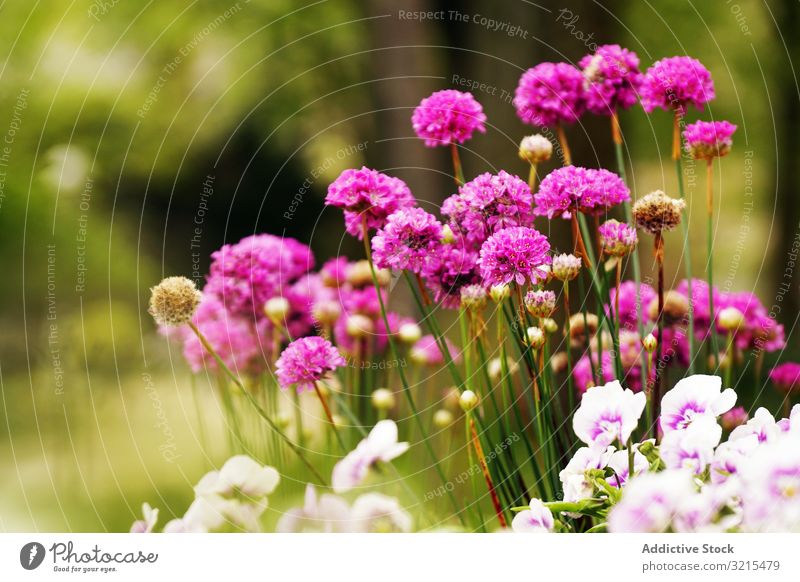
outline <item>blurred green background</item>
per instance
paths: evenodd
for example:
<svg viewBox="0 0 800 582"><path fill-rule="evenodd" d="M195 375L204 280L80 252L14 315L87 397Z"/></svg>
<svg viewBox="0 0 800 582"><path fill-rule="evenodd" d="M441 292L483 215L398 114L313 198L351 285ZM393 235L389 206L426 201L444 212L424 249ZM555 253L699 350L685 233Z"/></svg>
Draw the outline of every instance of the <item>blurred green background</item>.
<svg viewBox="0 0 800 582"><path fill-rule="evenodd" d="M766 306L778 305L791 342L798 311L797 275L785 272L800 225L798 85L793 65L800 62L800 4L795 0L604 2L499 2L238 0L156 1L101 0L68 2L4 2L0 8L0 251L6 265L0 287L0 407L0 531L47 530L126 531L146 499L168 514L183 512L191 499L191 484L225 457L224 446L199 438L190 375L178 352L158 336L145 309L149 288L165 274L203 276L212 250L254 232L273 232L309 241L319 261L340 253L359 256L358 244L343 235L341 214L322 208L326 186L343 168L365 164L404 178L418 197L436 204L453 192L447 150L427 150L414 137L409 120L413 107L432 90L472 85L489 118L489 131L467 143L463 158L468 175L501 167L524 176L527 170L516 156L516 144L530 130L517 121L510 99L521 72L540 61L577 60L595 44L618 43L639 53L643 69L661 57L689 53L711 69L718 96L705 113L691 111L690 118L728 119L739 125L734 150L716 175L719 217L714 278L724 289L757 290ZM660 188L676 195L674 167L669 159L671 116L634 109L621 115L632 184L636 196ZM577 165L614 167L608 119L588 117L568 131ZM695 271L702 273L704 253L703 177L688 170L692 223ZM218 413L214 399L201 394L199 402L212 435ZM679 279L679 238L668 239L669 276ZM552 232L556 244L566 245L566 229ZM788 281L791 291L779 294L779 285ZM419 11L441 11L421 19Z"/></svg>

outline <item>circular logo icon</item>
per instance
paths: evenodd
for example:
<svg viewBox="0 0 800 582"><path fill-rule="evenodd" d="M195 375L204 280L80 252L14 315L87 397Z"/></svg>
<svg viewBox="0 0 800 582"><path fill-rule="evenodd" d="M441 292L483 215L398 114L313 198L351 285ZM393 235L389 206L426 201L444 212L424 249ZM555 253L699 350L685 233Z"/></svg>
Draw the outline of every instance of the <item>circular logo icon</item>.
<svg viewBox="0 0 800 582"><path fill-rule="evenodd" d="M20 552L20 562L23 568L27 570L33 570L40 566L44 559L46 554L44 546L37 542L29 542L23 546Z"/></svg>

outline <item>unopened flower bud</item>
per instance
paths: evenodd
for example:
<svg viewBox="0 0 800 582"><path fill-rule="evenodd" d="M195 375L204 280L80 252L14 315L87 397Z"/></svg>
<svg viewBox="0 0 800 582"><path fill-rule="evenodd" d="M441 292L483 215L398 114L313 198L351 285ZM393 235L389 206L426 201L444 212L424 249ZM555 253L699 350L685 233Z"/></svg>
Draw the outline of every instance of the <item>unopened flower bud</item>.
<svg viewBox="0 0 800 582"><path fill-rule="evenodd" d="M723 309L719 312L718 319L719 324L722 329L729 332L736 331L744 322L744 315L740 310L735 307L728 307Z"/></svg>
<svg viewBox="0 0 800 582"><path fill-rule="evenodd" d="M371 398L372 404L377 410L385 411L394 407L396 402L395 395L389 390L385 388L379 388L372 392Z"/></svg>
<svg viewBox="0 0 800 582"><path fill-rule="evenodd" d="M653 353L657 348L658 342L657 338L651 333L649 333L643 338L642 343L644 350L649 353Z"/></svg>
<svg viewBox="0 0 800 582"><path fill-rule="evenodd" d="M544 290L531 290L524 296L524 304L529 313L535 317L540 318L549 317L555 309L556 301L556 297L554 291Z"/></svg>
<svg viewBox="0 0 800 582"><path fill-rule="evenodd" d="M498 285L493 285L490 289L489 293L492 300L498 303L506 299L510 296L510 287L506 284L502 284Z"/></svg>
<svg viewBox="0 0 800 582"><path fill-rule="evenodd" d="M551 158L553 150L553 145L551 141L541 134L535 134L523 138L520 143L519 148L519 156L522 160L527 161L532 164L535 164L547 161Z"/></svg>
<svg viewBox="0 0 800 582"><path fill-rule="evenodd" d="M552 261L552 272L554 277L561 281L568 281L578 277L582 263L581 259L571 254L562 254L554 257Z"/></svg>
<svg viewBox="0 0 800 582"><path fill-rule="evenodd" d="M557 374L566 371L568 367L569 362L567 354L564 352L557 352L551 356L550 361L550 365L553 373Z"/></svg>
<svg viewBox="0 0 800 582"><path fill-rule="evenodd" d="M738 426L745 424L748 420L749 416L745 408L740 406L741 407L736 407L723 414L720 419L723 427L726 431L731 431Z"/></svg>
<svg viewBox="0 0 800 582"><path fill-rule="evenodd" d="M417 342L422 336L422 329L415 323L408 322L401 325L398 331L398 336L403 343L411 345Z"/></svg>
<svg viewBox="0 0 800 582"><path fill-rule="evenodd" d="M455 236L450 226L446 224L442 227L442 244L451 244L455 241Z"/></svg>
<svg viewBox="0 0 800 582"><path fill-rule="evenodd" d="M292 417L288 412L282 411L277 414L275 418L275 422L278 427L282 429L288 428L292 422Z"/></svg>
<svg viewBox="0 0 800 582"><path fill-rule="evenodd" d="M374 332L374 322L367 316L360 314L353 314L348 317L346 323L346 331L349 336L355 338L362 338Z"/></svg>
<svg viewBox="0 0 800 582"><path fill-rule="evenodd" d="M175 276L166 278L157 285L151 289L151 295L149 305L149 312L159 325L174 327L180 326L191 321L202 298L202 294L197 288L194 282L185 277Z"/></svg>
<svg viewBox="0 0 800 582"><path fill-rule="evenodd" d="M333 325L338 319L341 314L341 306L337 301L324 299L315 303L312 308L312 315L313 319L322 325Z"/></svg>
<svg viewBox="0 0 800 582"><path fill-rule="evenodd" d="M282 327L290 311L290 305L288 300L283 297L273 297L266 302L264 306L264 313L276 327Z"/></svg>
<svg viewBox="0 0 800 582"><path fill-rule="evenodd" d="M452 413L448 410L444 409L440 409L435 412L433 419L434 426L440 429L444 429L448 427L453 423L454 417Z"/></svg>
<svg viewBox="0 0 800 582"><path fill-rule="evenodd" d="M546 337L543 331L538 327L529 327L526 331L526 337L529 345L535 350L540 349L545 345Z"/></svg>
<svg viewBox="0 0 800 582"><path fill-rule="evenodd" d="M487 300L487 295L485 289L480 285L475 284L471 285L468 285L461 288L461 306L466 309L475 310L479 310L486 306Z"/></svg>
<svg viewBox="0 0 800 582"><path fill-rule="evenodd" d="M459 403L462 409L466 412L468 412L472 410L478 405L479 401L477 394L470 390L464 390L460 396Z"/></svg>
<svg viewBox="0 0 800 582"><path fill-rule="evenodd" d="M487 363L487 371L491 380L496 381L500 378L503 372L503 364L501 358L494 358ZM509 374L513 374L517 372L519 368L518 364L511 357L507 356L506 359L506 364Z"/></svg>
<svg viewBox="0 0 800 582"><path fill-rule="evenodd" d="M542 322L544 330L549 334L555 334L558 329L558 324L554 319L550 318L545 318Z"/></svg>

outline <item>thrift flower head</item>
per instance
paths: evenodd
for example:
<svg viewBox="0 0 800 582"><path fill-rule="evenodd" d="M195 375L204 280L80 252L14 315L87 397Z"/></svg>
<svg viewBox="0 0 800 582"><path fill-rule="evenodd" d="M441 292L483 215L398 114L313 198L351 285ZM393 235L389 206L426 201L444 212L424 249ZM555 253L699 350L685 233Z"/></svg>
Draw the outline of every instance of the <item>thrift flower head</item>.
<svg viewBox="0 0 800 582"><path fill-rule="evenodd" d="M607 170L601 169L590 169L573 166L568 166L553 171L544 178L534 198L536 214L550 218L558 217L569 219L576 210L587 213L602 213L625 201L630 200L630 191L619 176Z"/></svg>
<svg viewBox="0 0 800 582"><path fill-rule="evenodd" d="M579 439L591 447L605 448L616 441L625 443L637 425L645 406L646 397L643 392L636 394L627 389L623 389L619 382L615 380L603 386L589 388L583 395L580 406L573 417L573 428Z"/></svg>
<svg viewBox="0 0 800 582"><path fill-rule="evenodd" d="M475 284L473 285L469 285L461 288L461 306L466 309L475 310L482 309L486 305L488 298L487 290L480 285Z"/></svg>
<svg viewBox="0 0 800 582"><path fill-rule="evenodd" d="M621 223L613 219L605 222L599 227L598 232L604 253L610 256L617 257L622 257L627 255L632 252L636 245L638 240L637 234L635 228L625 223Z"/></svg>
<svg viewBox="0 0 800 582"><path fill-rule="evenodd" d="M688 428L698 417L709 416L714 419L732 408L736 401L736 393L731 389L722 390L722 380L717 376L703 375L697 374L682 379L662 397L661 406L660 427L665 435L674 430L680 430Z"/></svg>
<svg viewBox="0 0 800 582"><path fill-rule="evenodd" d="M738 406L740 407L735 407L722 415L720 420L723 427L726 431L732 431L737 427L747 422L749 417L748 413L744 407Z"/></svg>
<svg viewBox="0 0 800 582"><path fill-rule="evenodd" d="M551 260L549 255L550 245L545 236L533 228L523 227L510 227L497 232L487 239L482 246L478 262L483 283L487 287L514 282L523 286L527 281L535 285L547 279Z"/></svg>
<svg viewBox="0 0 800 582"><path fill-rule="evenodd" d="M701 110L705 103L715 98L715 89L710 73L698 60L687 56L678 56L663 59L656 62L647 71L641 89L642 103L645 111L650 112L657 108L668 110L676 110L683 113L689 104Z"/></svg>
<svg viewBox="0 0 800 582"><path fill-rule="evenodd" d="M619 299L620 321L623 328L630 330L636 330L638 325L637 312L637 305L640 306L643 317L647 316L648 307L657 296L656 292L651 286L644 283L640 283L637 294L637 284L633 281L625 281L621 283L619 291ZM616 304L616 288L610 289L610 302L612 306Z"/></svg>
<svg viewBox="0 0 800 582"><path fill-rule="evenodd" d="M461 291L464 287L479 283L481 281L477 266L478 253L464 244L463 240L458 240L451 244L440 244L431 254L422 271L422 277L428 287L433 291L435 300L440 303L442 307L451 308L459 307L461 300Z"/></svg>
<svg viewBox="0 0 800 582"><path fill-rule="evenodd" d="M202 296L193 281L185 277L176 276L164 279L156 286L152 288L149 306L149 312L153 317L157 324L172 327L180 326L189 322L194 315L201 300Z"/></svg>
<svg viewBox="0 0 800 582"><path fill-rule="evenodd" d="M382 420L377 423L366 438L359 443L356 448L334 466L332 477L332 486L335 493L343 493L352 489L360 484L368 474L370 468L378 461L388 462L402 454L408 449L409 445L405 442L397 442L398 434L397 425L391 420Z"/></svg>
<svg viewBox="0 0 800 582"><path fill-rule="evenodd" d="M482 107L475 99L471 93L454 90L441 90L422 100L412 115L412 125L418 137L425 140L425 145L431 147L461 143L470 139L475 131L485 133L486 129L484 124L487 119Z"/></svg>
<svg viewBox="0 0 800 582"><path fill-rule="evenodd" d="M553 150L553 143L547 138L540 134L535 134L523 138L520 143L519 148L519 158L532 164L536 164L547 161L551 158Z"/></svg>
<svg viewBox="0 0 800 582"><path fill-rule="evenodd" d="M389 268L399 270L407 269L416 273L420 272L427 258L440 242L442 238L442 225L434 216L419 208L403 208L391 214L388 218L386 224L376 235L372 240L373 257L376 265L382 268Z"/></svg>
<svg viewBox="0 0 800 582"><path fill-rule="evenodd" d="M286 389L295 384L299 393L304 390L312 390L314 383L322 379L337 368L347 363L335 347L326 339L316 336L311 336L298 339L289 344L281 354L276 364L276 374L282 388Z"/></svg>
<svg viewBox="0 0 800 582"><path fill-rule="evenodd" d="M368 229L375 229L383 227L388 216L400 208L406 208L414 205L414 198L409 188L402 180L362 166L361 170L351 169L343 171L337 179L329 185L325 203L343 209L345 213L346 229L348 233L361 239L363 237L362 224L365 220Z"/></svg>
<svg viewBox="0 0 800 582"><path fill-rule="evenodd" d="M685 203L684 199L675 199L668 196L663 191L657 190L638 200L633 207L633 213L637 227L641 228L652 234L672 230L680 224Z"/></svg>
<svg viewBox="0 0 800 582"><path fill-rule="evenodd" d="M576 278L580 271L582 264L582 260L577 256L570 254L561 254L555 256L552 261L552 273L555 278L561 281L568 281Z"/></svg>
<svg viewBox="0 0 800 582"><path fill-rule="evenodd" d="M409 356L414 362L434 366L444 365L445 359L433 335L425 335L417 341L411 349ZM445 342L449 353L454 362L460 363L460 355L458 349L449 340L445 338Z"/></svg>
<svg viewBox="0 0 800 582"><path fill-rule="evenodd" d="M684 135L687 149L694 159L704 159L709 160L715 157L721 157L728 154L732 146L732 136L738 126L726 121L719 121L713 122L699 121L685 126Z"/></svg>
<svg viewBox="0 0 800 582"><path fill-rule="evenodd" d="M528 184L519 178L501 170L498 174L484 173L459 188L459 192L445 200L442 207L442 213L450 218L452 228L462 233L466 241L477 248L487 237L501 229L514 226L531 226L534 218L531 209L532 198Z"/></svg>
<svg viewBox="0 0 800 582"><path fill-rule="evenodd" d="M797 393L800 389L800 364L789 362L780 365L776 367L770 372L769 377L772 382L780 391L788 393Z"/></svg>
<svg viewBox="0 0 800 582"><path fill-rule="evenodd" d="M594 54L584 56L578 64L583 69L586 105L588 110L595 114L602 115L610 115L618 109L628 109L638 101L638 93L644 77L639 69L639 58L635 53L618 45L604 45L597 48Z"/></svg>
<svg viewBox="0 0 800 582"><path fill-rule="evenodd" d="M535 317L543 318L548 317L552 314L555 309L556 301L556 297L554 292L549 290L531 290L524 296L524 303L528 311Z"/></svg>
<svg viewBox="0 0 800 582"><path fill-rule="evenodd" d="M524 510L516 514L512 522L512 528L515 533L549 533L553 531L554 525L554 519L551 511L545 506L541 500L535 498L531 500L529 505L530 509Z"/></svg>
<svg viewBox="0 0 800 582"><path fill-rule="evenodd" d="M521 76L513 102L518 116L523 122L531 125L552 126L558 123L573 123L581 116L585 109L584 79L580 70L567 63L552 63L544 62L528 70Z"/></svg>

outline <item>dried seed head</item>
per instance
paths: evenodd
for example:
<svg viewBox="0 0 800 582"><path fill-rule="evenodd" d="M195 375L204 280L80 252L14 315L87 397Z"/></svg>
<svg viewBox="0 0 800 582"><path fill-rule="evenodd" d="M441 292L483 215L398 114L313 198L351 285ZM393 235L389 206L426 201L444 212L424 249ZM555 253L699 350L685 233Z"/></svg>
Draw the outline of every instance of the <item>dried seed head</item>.
<svg viewBox="0 0 800 582"><path fill-rule="evenodd" d="M185 277L175 276L166 278L156 286L152 288L148 311L159 325L176 327L190 322L203 296L193 281Z"/></svg>
<svg viewBox="0 0 800 582"><path fill-rule="evenodd" d="M640 228L652 234L673 230L680 224L682 217L682 212L685 207L685 201L681 199L675 199L668 196L662 191L658 190L644 196L633 205L633 212L636 224Z"/></svg>

